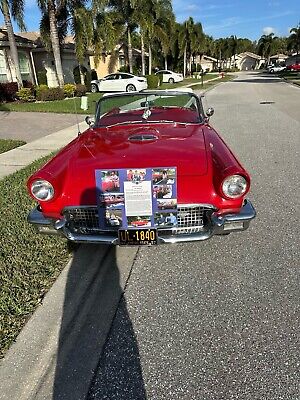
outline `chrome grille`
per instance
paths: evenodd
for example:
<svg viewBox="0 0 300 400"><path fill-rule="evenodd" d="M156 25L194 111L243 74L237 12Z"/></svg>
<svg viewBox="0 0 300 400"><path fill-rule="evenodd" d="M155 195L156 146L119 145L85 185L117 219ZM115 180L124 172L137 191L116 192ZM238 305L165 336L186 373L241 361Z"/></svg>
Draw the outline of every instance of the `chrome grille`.
<svg viewBox="0 0 300 400"><path fill-rule="evenodd" d="M75 233L88 234L93 234L108 231L117 231L119 227L110 227L106 230L100 229L98 213L98 208L93 206L82 206L78 207L71 207L65 208L63 214L67 222L69 229ZM195 233L203 230L208 221L211 214L215 209L209 205L196 205L179 205L177 211L177 227L171 230L173 234L186 233ZM160 231L170 232L170 228L167 229L159 228ZM103 208L103 219L105 212L105 208Z"/></svg>

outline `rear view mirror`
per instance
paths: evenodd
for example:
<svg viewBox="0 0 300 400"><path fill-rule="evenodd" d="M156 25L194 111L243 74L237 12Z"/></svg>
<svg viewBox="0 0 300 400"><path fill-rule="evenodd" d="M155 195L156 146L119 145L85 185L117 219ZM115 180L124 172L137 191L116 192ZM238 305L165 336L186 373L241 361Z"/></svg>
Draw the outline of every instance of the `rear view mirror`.
<svg viewBox="0 0 300 400"><path fill-rule="evenodd" d="M209 107L206 112L206 116L209 117L211 117L214 113L214 109L211 107Z"/></svg>

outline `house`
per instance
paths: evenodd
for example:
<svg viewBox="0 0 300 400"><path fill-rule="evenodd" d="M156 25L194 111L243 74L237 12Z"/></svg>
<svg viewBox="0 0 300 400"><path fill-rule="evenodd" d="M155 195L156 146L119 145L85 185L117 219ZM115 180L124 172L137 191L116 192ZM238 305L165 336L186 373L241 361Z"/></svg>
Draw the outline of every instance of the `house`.
<svg viewBox="0 0 300 400"><path fill-rule="evenodd" d="M283 54L277 54L270 57L270 63L278 65L285 64L286 60L288 57L287 55Z"/></svg>
<svg viewBox="0 0 300 400"><path fill-rule="evenodd" d="M217 59L206 55L202 55L199 61L199 62L201 66L204 71L206 70L211 71L217 69Z"/></svg>
<svg viewBox="0 0 300 400"><path fill-rule="evenodd" d="M111 73L114 73L118 71L122 68L128 65L128 50L126 44L117 44L112 52L103 52L101 56L98 60L94 56L90 56L90 65L91 69L96 71L98 78L101 78ZM133 65L141 65L141 50L134 48L132 49L133 61ZM148 53L146 52L144 57L148 57Z"/></svg>
<svg viewBox="0 0 300 400"><path fill-rule="evenodd" d="M50 87L58 87L58 82L56 73L54 57L52 52L48 52L43 43L39 32L23 32L18 35L29 40L35 45L32 51L37 78L37 81L39 73L44 71L46 73L47 85ZM75 43L72 36L67 36L64 40L61 50L61 57L64 79L65 83L74 83L74 74L79 67L79 63L75 51ZM88 51L81 65L83 72L90 71L90 63L89 58L92 52Z"/></svg>
<svg viewBox="0 0 300 400"><path fill-rule="evenodd" d="M33 57L34 44L32 41L25 38L15 33L15 38L18 52L20 69L22 80L26 80L32 82L36 81L35 71ZM15 74L13 66L8 38L7 31L5 27L1 27L0 30L0 82L12 82L17 80Z"/></svg>
<svg viewBox="0 0 300 400"><path fill-rule="evenodd" d="M237 54L235 57L235 65L230 64L233 66L236 66L239 70L244 71L254 69L259 69L264 62L265 64L265 59L262 57L254 53L250 52L242 52L244 53Z"/></svg>
<svg viewBox="0 0 300 400"><path fill-rule="evenodd" d="M53 53L47 51L43 43L39 32L22 32L15 35L19 58L19 63L21 72L22 80L26 80L39 85L39 74L44 73L46 77L46 82L49 87L58 87L58 81L56 75L55 65ZM9 42L8 41L7 32L5 28L0 28L0 82L12 82L17 80L12 65ZM65 83L74 83L74 73L79 66L75 51L75 44L72 37L67 36L64 41L61 51L62 64ZM82 71L90 71L89 56L93 53L88 51L82 64Z"/></svg>

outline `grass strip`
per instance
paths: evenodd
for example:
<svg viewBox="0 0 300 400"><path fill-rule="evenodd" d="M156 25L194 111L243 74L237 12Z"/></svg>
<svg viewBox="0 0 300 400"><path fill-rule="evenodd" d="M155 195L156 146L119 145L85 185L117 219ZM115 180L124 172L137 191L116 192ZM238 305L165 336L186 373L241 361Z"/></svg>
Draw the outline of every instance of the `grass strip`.
<svg viewBox="0 0 300 400"><path fill-rule="evenodd" d="M232 75L226 75L222 78L216 79L216 80L205 83L204 83L203 87L202 84L197 85L193 85L192 88L194 90L206 90L211 88L216 85L220 83L227 82L232 80L236 77Z"/></svg>
<svg viewBox="0 0 300 400"><path fill-rule="evenodd" d="M27 143L26 142L18 140L4 139L0 139L0 154L23 145Z"/></svg>
<svg viewBox="0 0 300 400"><path fill-rule="evenodd" d="M182 81L177 83L172 84L168 83L164 83L157 89L161 90L177 88L184 86L191 85L189 84L194 84L199 83L200 85L202 81L201 79L191 78L186 78ZM210 79L212 79L218 77L218 74L206 74L203 76L203 80L204 82Z"/></svg>
<svg viewBox="0 0 300 400"><path fill-rule="evenodd" d="M66 241L58 237L42 236L37 234L27 222L27 214L33 207L35 203L28 195L25 185L28 177L37 169L53 156L53 154L36 161L25 168L7 177L0 181L1 204L2 208L0 230L0 357L2 357L15 339L33 312L66 264L69 257L67 249Z"/></svg>

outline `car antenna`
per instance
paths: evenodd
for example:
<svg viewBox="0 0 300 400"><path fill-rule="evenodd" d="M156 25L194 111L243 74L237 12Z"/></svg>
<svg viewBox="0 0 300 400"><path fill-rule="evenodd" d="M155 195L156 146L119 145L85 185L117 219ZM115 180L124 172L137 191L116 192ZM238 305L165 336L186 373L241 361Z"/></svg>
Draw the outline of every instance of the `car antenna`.
<svg viewBox="0 0 300 400"><path fill-rule="evenodd" d="M77 127L78 133L77 131L78 137L81 133L80 130L78 117L76 103L75 96L75 92L73 92L73 96L74 106L76 118Z"/></svg>

